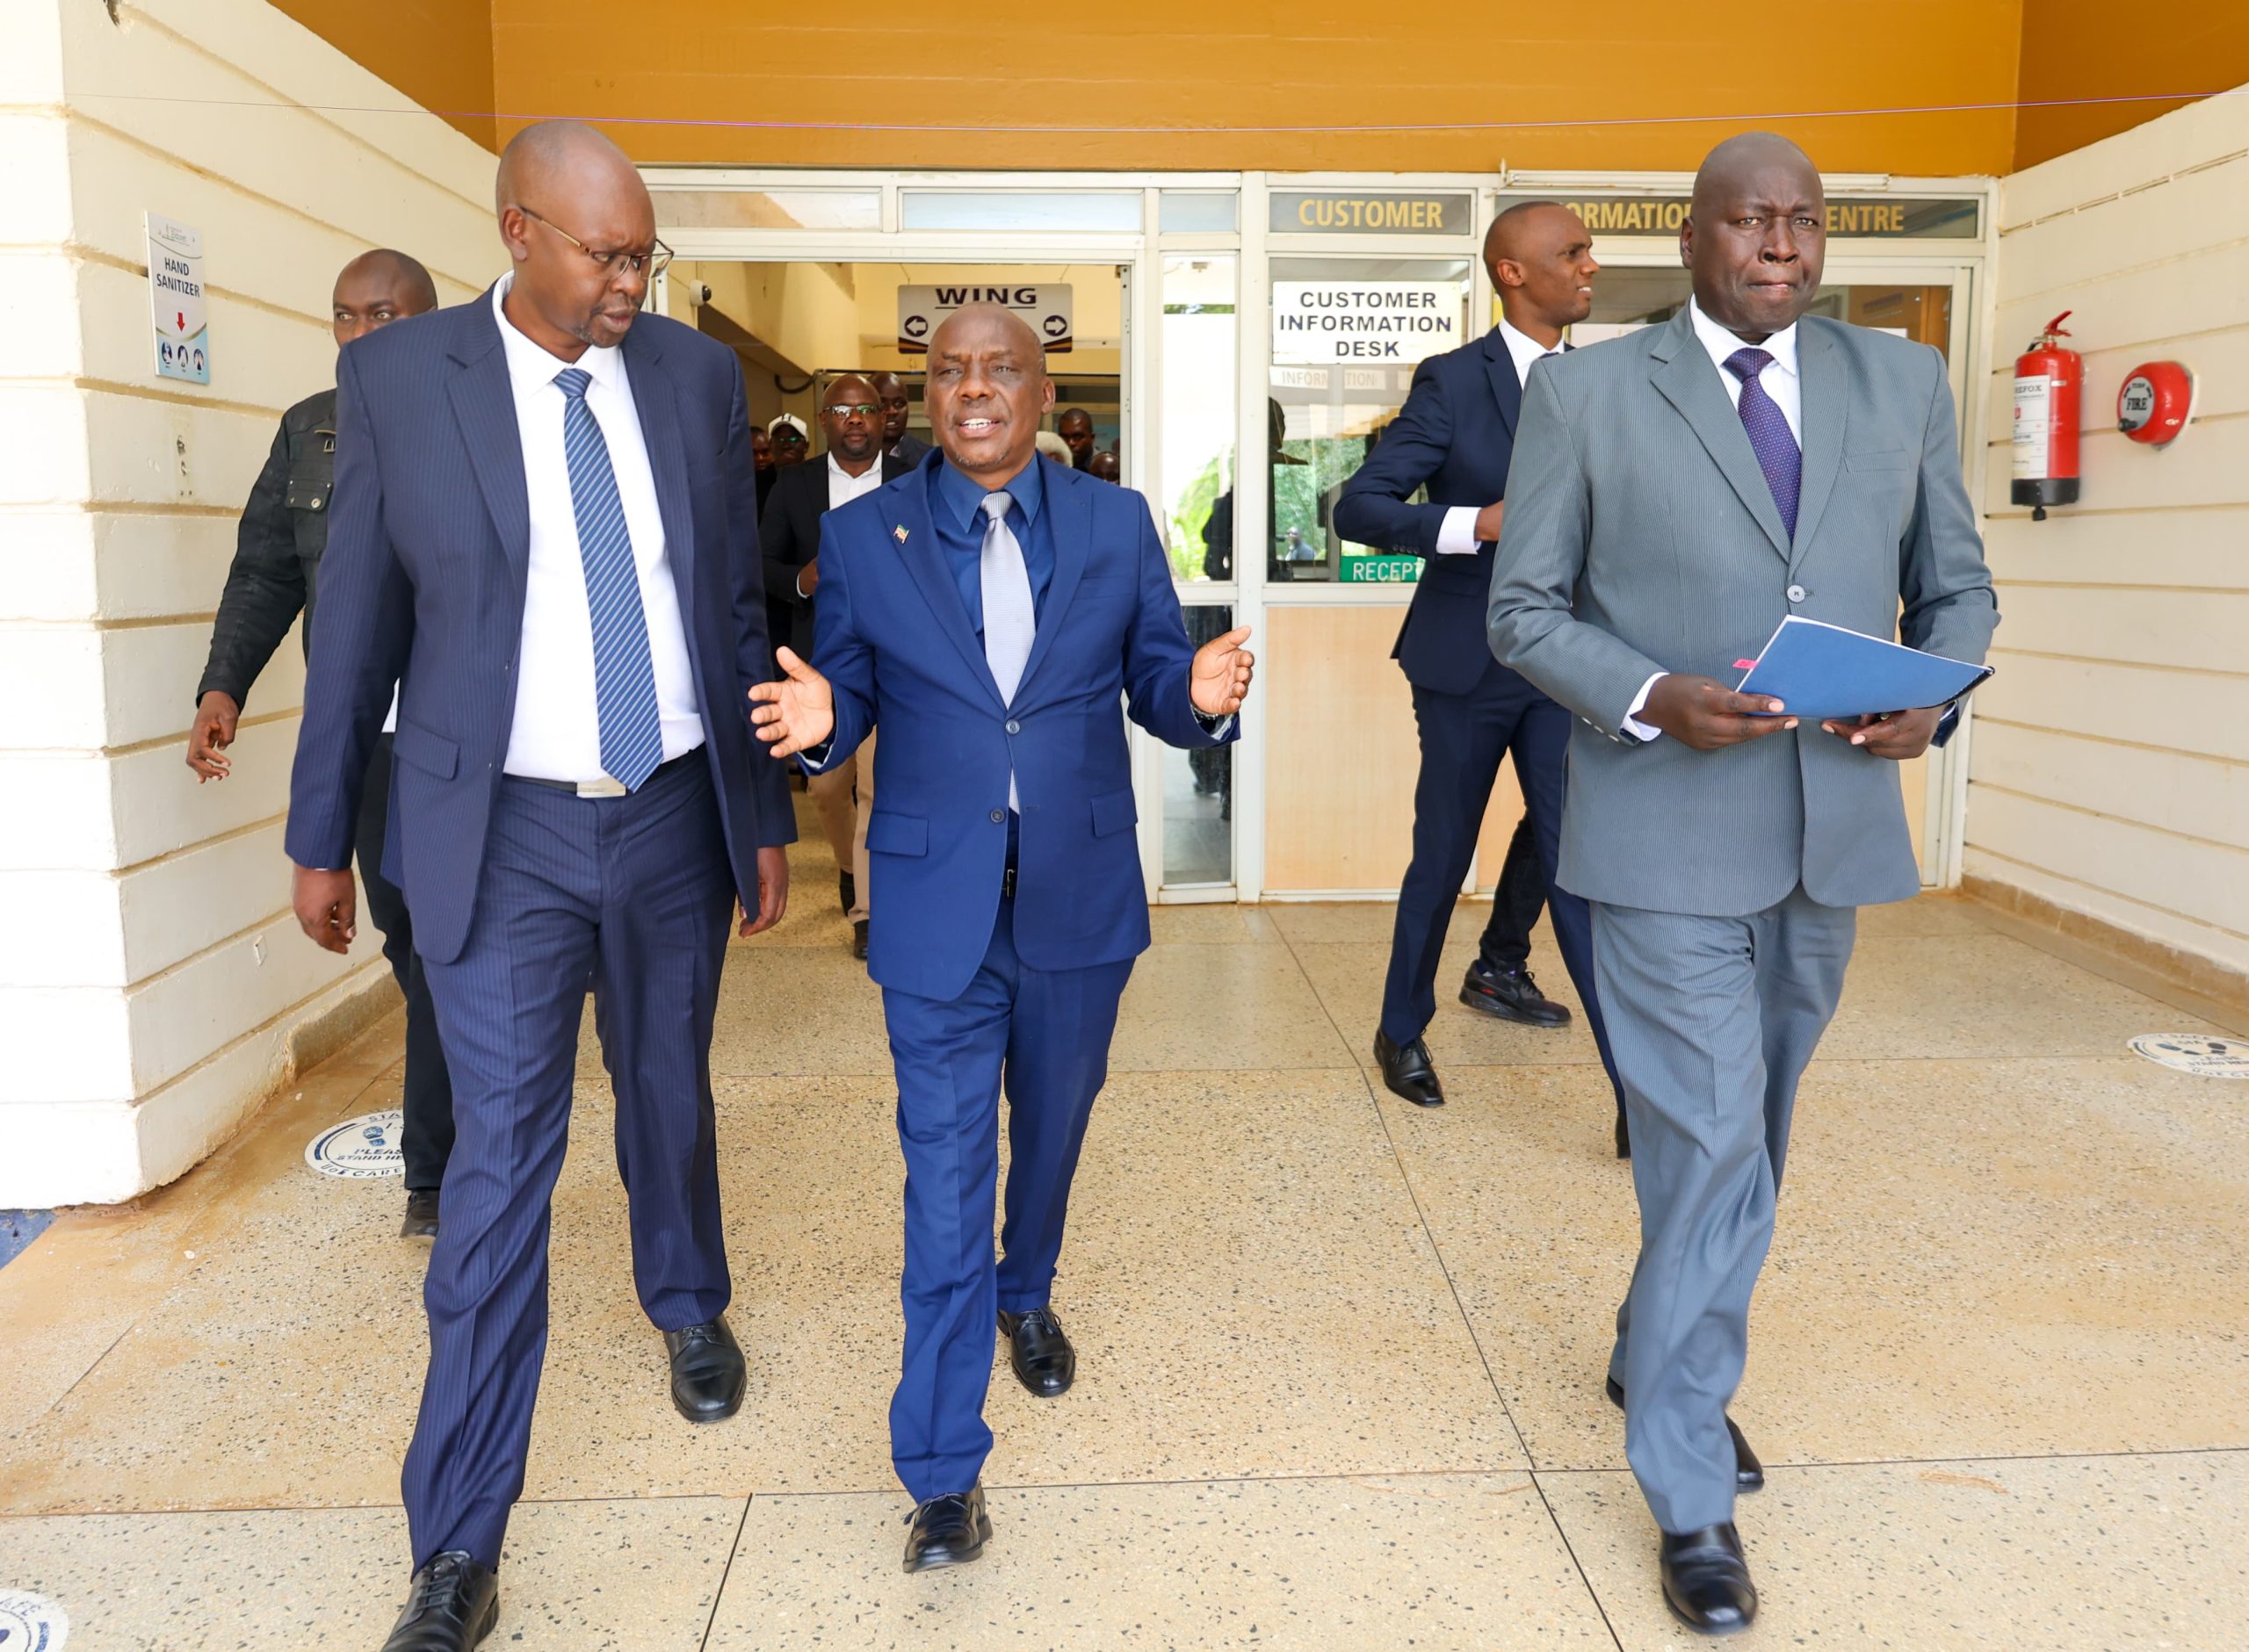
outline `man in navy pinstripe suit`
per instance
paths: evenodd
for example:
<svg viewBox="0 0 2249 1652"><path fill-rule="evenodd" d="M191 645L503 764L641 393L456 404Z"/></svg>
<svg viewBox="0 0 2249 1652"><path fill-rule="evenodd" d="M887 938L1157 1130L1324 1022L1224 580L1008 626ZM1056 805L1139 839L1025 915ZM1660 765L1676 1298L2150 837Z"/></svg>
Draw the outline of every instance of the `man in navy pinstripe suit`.
<svg viewBox="0 0 2249 1652"><path fill-rule="evenodd" d="M553 121L521 133L501 160L496 205L514 271L479 300L389 328L347 349L339 367L338 477L287 834L300 923L320 944L342 952L355 931L350 858L361 778L394 680L400 691L387 873L407 888L454 1086L458 1136L425 1291L432 1355L402 1482L416 1563L413 1590L385 1652L459 1652L488 1635L497 1616L496 1570L510 1510L518 1496L546 1334L547 1204L566 1148L580 1019L588 988L616 1095L616 1154L628 1194L640 1300L668 1345L673 1403L691 1422L720 1421L741 1404L746 1363L722 1317L731 1293L721 1231L708 1055L720 975L737 897L748 935L781 917L792 812L775 766L754 760L746 693L768 664L749 444L740 368L731 351L664 319L637 316L650 278L666 259L647 191L624 154L588 127Z"/></svg>

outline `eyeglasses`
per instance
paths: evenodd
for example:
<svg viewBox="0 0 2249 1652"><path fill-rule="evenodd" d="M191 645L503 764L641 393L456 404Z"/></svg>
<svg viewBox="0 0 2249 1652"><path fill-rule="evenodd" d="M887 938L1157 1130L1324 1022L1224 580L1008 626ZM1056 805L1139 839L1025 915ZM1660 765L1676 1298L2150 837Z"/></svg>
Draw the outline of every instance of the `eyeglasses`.
<svg viewBox="0 0 2249 1652"><path fill-rule="evenodd" d="M827 414L847 418L854 414L869 419L876 417L882 410L879 403L863 403L850 404L829 404L824 410Z"/></svg>
<svg viewBox="0 0 2249 1652"><path fill-rule="evenodd" d="M636 274L653 278L666 269L676 255L659 239L654 241L651 251L640 255L620 249L596 249L536 212L517 203L517 210L568 242L600 267L604 276L613 280L627 266Z"/></svg>

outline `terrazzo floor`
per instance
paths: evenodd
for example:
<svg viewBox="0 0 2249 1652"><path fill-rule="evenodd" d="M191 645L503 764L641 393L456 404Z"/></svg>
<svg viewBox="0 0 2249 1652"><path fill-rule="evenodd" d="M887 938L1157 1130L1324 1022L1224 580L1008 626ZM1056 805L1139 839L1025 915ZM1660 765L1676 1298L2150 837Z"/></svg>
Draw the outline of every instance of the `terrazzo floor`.
<svg viewBox="0 0 2249 1652"><path fill-rule="evenodd" d="M554 1202L553 1340L493 1648L735 1652L770 1648L1672 1648L1693 1643L1660 1605L1650 1525L1600 1387L1611 1311L1628 1276L1637 1223L1590 1039L1496 1025L1447 1003L1428 1036L1453 1100L1432 1113L1394 1102L1365 1071L1390 918L1386 906L1166 907L1134 978L1081 1170L1057 1302L1081 1353L1079 1385L1061 1402L1033 1402L999 1367L990 1404L992 1545L980 1565L908 1579L883 1421L898 1350L899 1166L879 998L848 956L826 848L807 831L785 926L734 951L714 1047L727 1230L751 1392L734 1422L695 1430L669 1407L660 1342L637 1310L606 1119L611 1098L588 1028L573 1151ZM2248 1029L2235 1017L1956 900L1931 898L1867 913L1843 1007L1806 1084L1737 1416L1771 1468L1739 1517L1766 1606L1745 1648L2249 1648L2249 1086L2168 1071L2124 1050L2135 1033ZM316 1177L302 1150L327 1124L397 1104L402 1035L395 1015L305 1078L195 1173L127 1208L66 1211L0 1274L0 1606L26 1590L68 1612L68 1652L380 1647L406 1583L397 1473L422 1377L421 1247L395 1239L400 1185ZM1446 974L1465 965L1482 914L1461 913ZM1544 985L1570 998L1544 935Z"/></svg>

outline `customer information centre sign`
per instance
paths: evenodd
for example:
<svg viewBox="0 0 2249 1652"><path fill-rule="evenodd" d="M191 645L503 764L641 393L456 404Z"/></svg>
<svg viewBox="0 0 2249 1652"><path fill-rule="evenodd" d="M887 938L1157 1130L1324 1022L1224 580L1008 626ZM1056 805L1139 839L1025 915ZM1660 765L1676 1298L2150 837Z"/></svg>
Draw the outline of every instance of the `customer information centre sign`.
<svg viewBox="0 0 2249 1652"><path fill-rule="evenodd" d="M1458 346L1463 341L1465 287L1461 282L1351 281L1277 281L1272 287L1273 362L1277 365L1310 365L1344 363L1414 364Z"/></svg>
<svg viewBox="0 0 2249 1652"><path fill-rule="evenodd" d="M1472 198L1465 192L1368 191L1356 190L1276 191L1269 196L1269 228L1276 234L1356 234L1460 236L1469 234L1472 225Z"/></svg>
<svg viewBox="0 0 2249 1652"><path fill-rule="evenodd" d="M1889 197L1877 199L1829 199L1826 206L1826 233L1835 238L1974 240L1980 233L1977 202L1967 199ZM1566 194L1502 194L1494 201L1497 213L1529 201L1557 200L1577 215L1594 236L1677 235L1687 216L1690 202L1687 195L1588 193L1579 198Z"/></svg>

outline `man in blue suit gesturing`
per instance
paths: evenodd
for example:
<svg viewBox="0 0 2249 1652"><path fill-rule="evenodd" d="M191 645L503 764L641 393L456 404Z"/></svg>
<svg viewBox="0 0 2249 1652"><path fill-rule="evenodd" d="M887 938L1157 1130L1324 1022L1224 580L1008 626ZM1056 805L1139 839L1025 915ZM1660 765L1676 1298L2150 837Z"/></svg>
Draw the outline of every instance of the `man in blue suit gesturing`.
<svg viewBox="0 0 2249 1652"><path fill-rule="evenodd" d="M356 928L351 853L369 751L399 684L387 874L406 888L453 1086L457 1136L425 1288L430 1361L402 1481L416 1575L388 1652L464 1652L492 1630L504 1528L520 1489L547 1331L548 1201L565 1153L581 1021L588 989L616 1096L616 1158L628 1193L638 1294L668 1347L672 1403L693 1423L721 1421L742 1403L745 1360L722 1318L731 1295L720 1205L708 1047L735 899L749 934L782 916L792 821L785 786L751 739L745 690L768 673L752 467L741 366L730 350L639 307L665 259L649 196L628 158L589 126L546 121L518 133L500 162L496 206L512 271L477 300L389 327L347 347L339 364L337 474L286 838L299 922L319 944L343 952Z"/></svg>
<svg viewBox="0 0 2249 1652"><path fill-rule="evenodd" d="M891 1414L894 1465L917 1505L904 1553L907 1571L977 1559L990 1532L979 1477L993 1439L983 1419L995 1317L1018 1380L1041 1398L1061 1395L1074 1377L1074 1353L1049 1304L1069 1189L1132 964L1150 941L1121 697L1139 725L1171 745L1194 749L1228 742L1253 673L1242 629L1191 650L1165 556L1143 499L1036 455L1035 436L1055 396L1038 341L1025 322L999 307L977 306L948 317L930 340L926 397L941 452L825 519L814 669L783 648L784 680L753 690L760 738L816 771L844 760L880 724L876 811L870 819L870 973L882 989L899 1088L899 1128L907 1164L903 1366ZM1002 1260L991 1245L1002 1086L1010 1105Z"/></svg>

